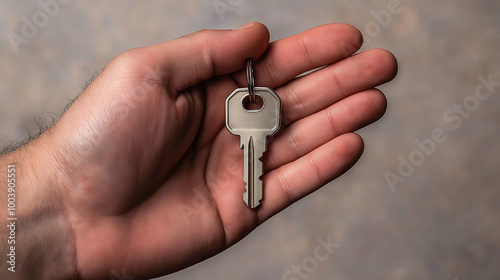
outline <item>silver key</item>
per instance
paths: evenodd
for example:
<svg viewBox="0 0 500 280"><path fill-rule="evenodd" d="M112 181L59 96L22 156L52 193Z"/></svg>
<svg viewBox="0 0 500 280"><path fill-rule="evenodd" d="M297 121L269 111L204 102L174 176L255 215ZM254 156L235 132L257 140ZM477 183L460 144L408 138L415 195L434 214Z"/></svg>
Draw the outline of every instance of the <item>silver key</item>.
<svg viewBox="0 0 500 280"><path fill-rule="evenodd" d="M260 159L266 150L266 146L267 136L273 135L279 130L281 122L281 101L278 95L268 88L251 86L255 94L254 99L260 97L262 100L262 108L257 110L245 109L244 101L249 101L251 97L249 88L239 88L234 91L227 97L225 107L225 118L226 126L230 133L240 136L240 148L244 149L244 159L243 180L246 184L243 199L249 208L254 208L259 205L262 198L262 182L260 179L263 173L263 166Z"/></svg>

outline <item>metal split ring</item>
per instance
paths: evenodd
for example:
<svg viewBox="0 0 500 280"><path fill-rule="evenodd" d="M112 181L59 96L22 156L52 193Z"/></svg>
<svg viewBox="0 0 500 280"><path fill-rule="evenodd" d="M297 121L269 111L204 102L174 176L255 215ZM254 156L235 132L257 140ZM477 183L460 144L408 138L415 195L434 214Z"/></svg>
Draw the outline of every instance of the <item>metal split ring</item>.
<svg viewBox="0 0 500 280"><path fill-rule="evenodd" d="M256 102L255 95L255 83L253 69L253 60L252 58L248 58L246 61L247 82L248 84L249 98L251 103L255 103Z"/></svg>

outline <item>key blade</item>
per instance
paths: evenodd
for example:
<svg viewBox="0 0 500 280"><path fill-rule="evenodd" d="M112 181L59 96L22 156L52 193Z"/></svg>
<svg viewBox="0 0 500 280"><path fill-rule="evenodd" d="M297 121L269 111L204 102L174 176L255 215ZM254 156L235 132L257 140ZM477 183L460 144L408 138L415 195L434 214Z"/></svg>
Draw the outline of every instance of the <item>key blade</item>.
<svg viewBox="0 0 500 280"><path fill-rule="evenodd" d="M252 135L254 136L249 136L243 145L244 153L244 162L243 179L246 184L245 187L245 192L243 195L243 199L247 206L251 208L255 208L259 206L263 195L262 193L263 183L260 178L263 172L263 166L260 159L265 151L265 138L260 140L260 135Z"/></svg>
<svg viewBox="0 0 500 280"><path fill-rule="evenodd" d="M254 163L255 159L254 154L254 145L253 138L251 135L249 142L247 152L248 153L247 160L248 172L247 179L248 177L247 192L247 205L251 208L255 208L256 206L255 195L255 168ZM257 206L259 202L257 200Z"/></svg>

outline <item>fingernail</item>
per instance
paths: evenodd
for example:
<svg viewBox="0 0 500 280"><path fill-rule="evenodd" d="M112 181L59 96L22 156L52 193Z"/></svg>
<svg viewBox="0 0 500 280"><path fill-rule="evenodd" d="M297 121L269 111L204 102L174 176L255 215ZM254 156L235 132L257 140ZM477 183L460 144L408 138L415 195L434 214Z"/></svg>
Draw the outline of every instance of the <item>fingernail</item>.
<svg viewBox="0 0 500 280"><path fill-rule="evenodd" d="M240 30L245 29L251 27L255 24L255 22L251 22L251 23L246 24L234 30Z"/></svg>

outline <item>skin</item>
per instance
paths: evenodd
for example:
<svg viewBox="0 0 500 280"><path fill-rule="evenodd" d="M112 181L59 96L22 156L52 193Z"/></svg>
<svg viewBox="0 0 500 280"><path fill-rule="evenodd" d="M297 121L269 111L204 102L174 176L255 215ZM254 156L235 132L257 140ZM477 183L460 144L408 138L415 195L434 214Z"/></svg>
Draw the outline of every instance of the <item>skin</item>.
<svg viewBox="0 0 500 280"><path fill-rule="evenodd" d="M117 56L91 84L52 128L37 139L20 149L0 158L2 164L1 179L6 182L6 164L16 163L18 179L18 265L18 277L42 279L107 279L123 273L141 279L172 273L220 253L243 238L270 217L344 173L358 160L363 150L363 140L353 132L379 119L385 112L386 100L382 92L374 88L393 79L397 71L397 62L390 52L378 49L352 55L362 44L361 32L346 24L330 24L317 27L294 36L270 43L268 29L260 23L252 23L241 30L205 30L171 41L152 46L129 50ZM244 184L242 180L243 156L239 146L239 137L231 135L224 126L224 100L236 88L246 86L245 60L253 57L257 85L273 88L282 99L284 128L270 141L264 158L264 197L257 209L249 209L242 200ZM299 74L323 66L319 71L297 78ZM0 275L4 275L6 268L2 263ZM1 203L8 200L2 192Z"/></svg>

